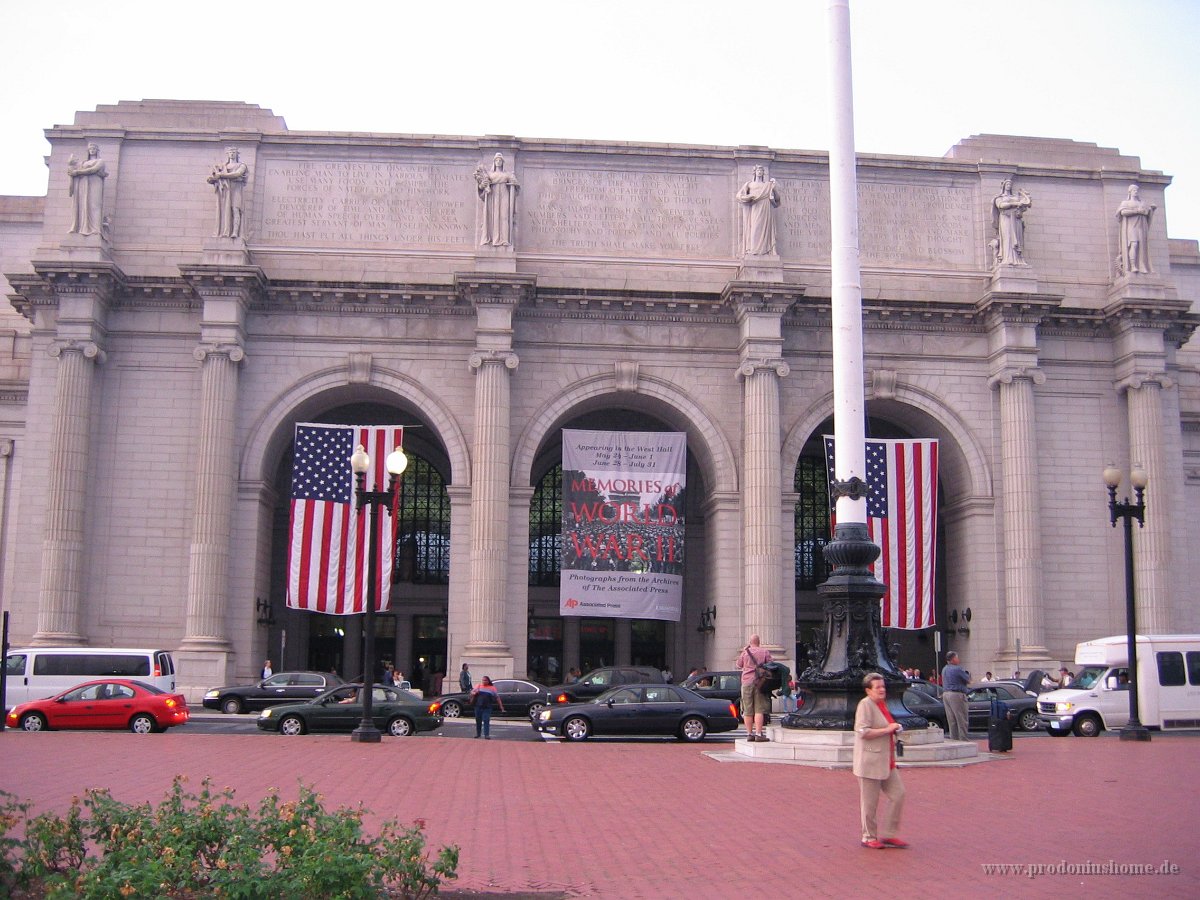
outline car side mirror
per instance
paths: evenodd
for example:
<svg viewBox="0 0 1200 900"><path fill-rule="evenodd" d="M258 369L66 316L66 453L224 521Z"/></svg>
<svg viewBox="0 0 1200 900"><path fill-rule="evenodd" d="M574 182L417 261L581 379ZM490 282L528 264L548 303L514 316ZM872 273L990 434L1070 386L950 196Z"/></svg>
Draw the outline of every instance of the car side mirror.
<svg viewBox="0 0 1200 900"><path fill-rule="evenodd" d="M614 704L614 702L611 698L606 701L606 704L608 708L612 708Z"/></svg>
<svg viewBox="0 0 1200 900"><path fill-rule="evenodd" d="M1105 690L1117 690L1118 685L1116 676L1109 675L1105 680Z"/></svg>

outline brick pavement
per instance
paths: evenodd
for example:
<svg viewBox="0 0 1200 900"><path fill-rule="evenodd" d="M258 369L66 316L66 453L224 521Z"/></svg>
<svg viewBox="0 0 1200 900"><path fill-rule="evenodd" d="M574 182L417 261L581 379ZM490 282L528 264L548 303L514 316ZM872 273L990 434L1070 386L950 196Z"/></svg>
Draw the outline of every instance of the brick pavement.
<svg viewBox="0 0 1200 900"><path fill-rule="evenodd" d="M914 845L909 851L866 851L858 845L857 785L850 772L791 766L718 762L703 755L703 747L665 742L590 742L580 745L419 737L359 746L343 736L204 735L181 730L146 737L119 733L4 733L0 738L0 788L34 802L36 811L66 810L71 797L90 787L107 787L122 801L159 800L177 773L235 788L239 801L254 804L271 788L295 797L299 780L317 788L330 806L365 804L370 827L385 819L426 819L431 846L454 842L462 847L460 878L451 890L561 897L663 898L742 898L750 891L761 897L841 897L906 893L919 885L930 891L1029 897L1200 897L1200 864L1195 851L1196 784L1200 782L1200 737L1158 736L1149 744L1122 743L1110 736L1094 739L1033 737L1019 742L1013 755L995 763L950 769L916 769L905 772L909 803L902 835ZM981 863L1102 864L1112 860L1119 864L1172 862L1182 870L1176 875L987 875ZM746 858L755 860L748 882Z"/></svg>

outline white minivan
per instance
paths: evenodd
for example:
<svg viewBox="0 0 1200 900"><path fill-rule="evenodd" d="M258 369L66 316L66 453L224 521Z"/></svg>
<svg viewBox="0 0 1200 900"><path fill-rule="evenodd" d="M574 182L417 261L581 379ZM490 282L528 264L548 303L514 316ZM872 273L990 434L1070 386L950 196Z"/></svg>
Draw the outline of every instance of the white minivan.
<svg viewBox="0 0 1200 900"><path fill-rule="evenodd" d="M1076 649L1075 662L1079 669L1068 687L1041 694L1038 698L1039 719L1051 736L1098 736L1103 730L1124 727L1129 721L1129 669L1127 636L1120 635L1079 643ZM1141 725L1162 730L1200 728L1200 635L1137 635L1137 657L1138 711Z"/></svg>
<svg viewBox="0 0 1200 900"><path fill-rule="evenodd" d="M169 692L175 692L176 678L174 661L169 651L158 649L136 649L81 647L36 647L9 651L5 659L6 688L3 707L8 710L20 703L52 696L88 680L109 677L133 679L147 683Z"/></svg>

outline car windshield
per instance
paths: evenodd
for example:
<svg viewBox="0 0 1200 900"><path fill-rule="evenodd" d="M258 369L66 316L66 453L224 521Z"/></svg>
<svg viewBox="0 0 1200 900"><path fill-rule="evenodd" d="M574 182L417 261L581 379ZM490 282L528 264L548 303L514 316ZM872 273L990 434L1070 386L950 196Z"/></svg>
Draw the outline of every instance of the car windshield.
<svg viewBox="0 0 1200 900"><path fill-rule="evenodd" d="M1108 667L1102 666L1089 666L1082 669L1068 687L1075 689L1087 690L1092 688L1103 674L1107 671Z"/></svg>

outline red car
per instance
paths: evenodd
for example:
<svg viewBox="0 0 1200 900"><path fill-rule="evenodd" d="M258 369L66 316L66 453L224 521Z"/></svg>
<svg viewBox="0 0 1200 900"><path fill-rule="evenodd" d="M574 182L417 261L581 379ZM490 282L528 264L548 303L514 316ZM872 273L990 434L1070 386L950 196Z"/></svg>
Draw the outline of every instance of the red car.
<svg viewBox="0 0 1200 900"><path fill-rule="evenodd" d="M32 732L56 729L110 729L127 728L135 733L151 733L185 723L190 714L183 694L165 692L152 685L135 680L121 679L98 679L78 685L56 696L20 704L7 713L6 726Z"/></svg>

